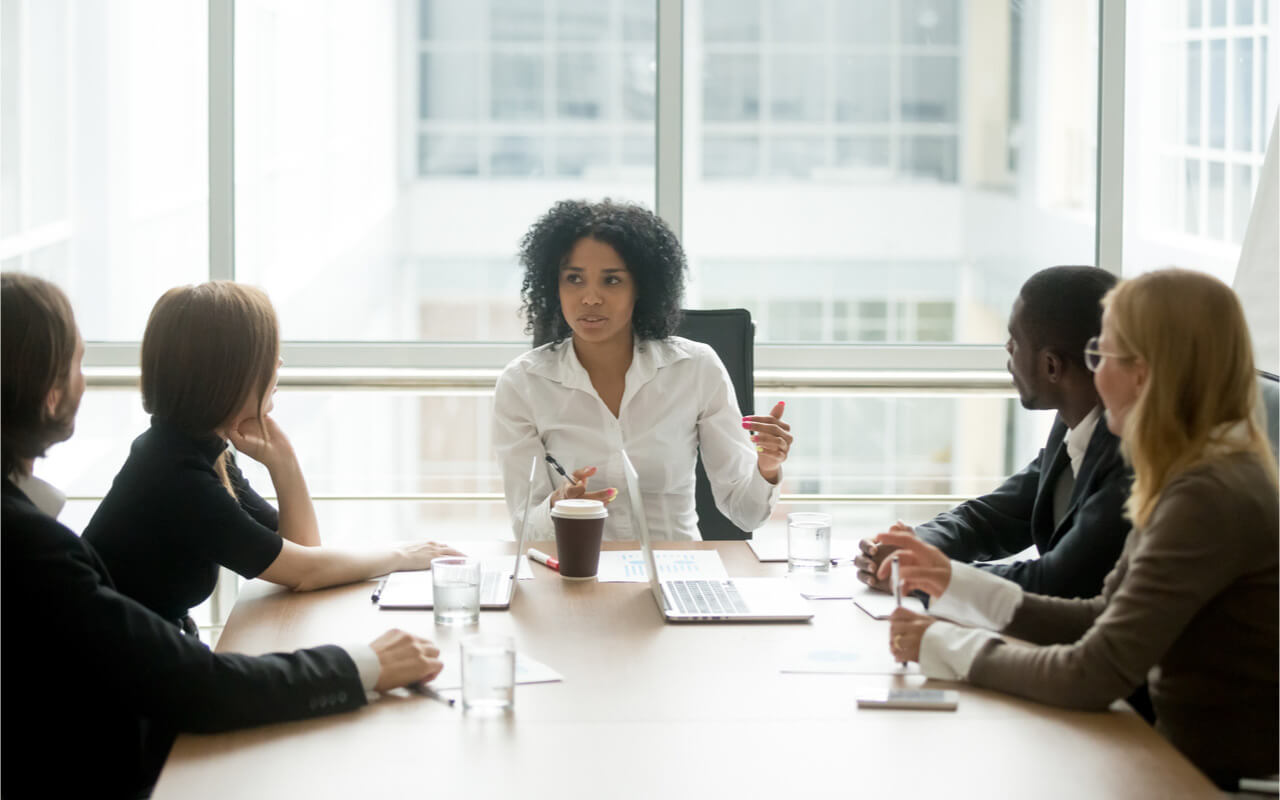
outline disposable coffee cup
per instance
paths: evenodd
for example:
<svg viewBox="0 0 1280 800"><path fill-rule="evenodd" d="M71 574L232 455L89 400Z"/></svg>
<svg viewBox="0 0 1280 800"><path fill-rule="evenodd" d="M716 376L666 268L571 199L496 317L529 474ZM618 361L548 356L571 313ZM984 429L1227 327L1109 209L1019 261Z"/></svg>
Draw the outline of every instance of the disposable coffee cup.
<svg viewBox="0 0 1280 800"><path fill-rule="evenodd" d="M557 502L553 507L551 513L555 531L559 572L562 578L573 580L583 580L594 579L597 574L604 523L608 513L601 501L585 499L568 499Z"/></svg>

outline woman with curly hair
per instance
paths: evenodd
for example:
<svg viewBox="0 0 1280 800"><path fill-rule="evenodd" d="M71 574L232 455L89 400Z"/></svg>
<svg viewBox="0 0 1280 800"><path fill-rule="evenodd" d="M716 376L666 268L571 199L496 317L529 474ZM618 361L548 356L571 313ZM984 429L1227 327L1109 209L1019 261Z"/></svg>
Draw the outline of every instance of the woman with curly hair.
<svg viewBox="0 0 1280 800"><path fill-rule="evenodd" d="M924 591L933 598L929 613L975 626L963 627L898 609L891 618L890 647L896 660L918 661L925 676L959 680L1064 707L1103 710L1148 678L1157 729L1222 788L1234 789L1238 778L1272 775L1280 767L1277 666L1280 617L1277 470L1258 412L1259 395L1250 339L1241 305L1233 291L1215 277L1167 268L1120 283L1104 298L1101 334L1084 349L1112 432L1118 435L1135 476L1126 511L1133 525L1120 558L1097 598L1067 599L1040 596L998 576L952 561L932 546L901 531L881 534L876 541L900 547L902 589ZM996 630L1033 644L1007 642Z"/></svg>
<svg viewBox="0 0 1280 800"><path fill-rule="evenodd" d="M547 343L510 362L496 383L493 437L502 467L509 509L515 525L523 512L529 459L550 454L573 469L571 480L558 483L550 465L538 473L534 511L526 534L534 539L553 536L549 509L561 499L580 497L612 502L624 484L621 451L625 449L640 475L643 508L654 536L688 540L699 539L694 499L695 465L699 449L720 511L739 527L750 531L767 521L778 498L781 469L793 440L780 402L769 415L741 417L727 371L709 346L672 335L679 321L686 263L677 237L656 215L638 206L608 201L559 201L524 236L519 257L525 269L522 296L528 331ZM605 539L634 539L628 503L612 507L604 532ZM587 490L590 479L605 488Z"/></svg>

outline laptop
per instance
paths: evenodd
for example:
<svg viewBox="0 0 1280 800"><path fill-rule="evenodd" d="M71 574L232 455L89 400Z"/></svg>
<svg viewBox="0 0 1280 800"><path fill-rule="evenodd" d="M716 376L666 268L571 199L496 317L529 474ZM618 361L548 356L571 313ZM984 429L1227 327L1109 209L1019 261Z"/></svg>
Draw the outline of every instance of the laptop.
<svg viewBox="0 0 1280 800"><path fill-rule="evenodd" d="M524 514L517 537L514 563L508 566L505 558L493 563L482 562L480 594L480 609L509 609L519 580L524 553L524 543L529 519L531 514L536 472L540 464L540 458L532 457ZM430 570L392 573L380 591L378 602L380 610L433 609L433 586Z"/></svg>
<svg viewBox="0 0 1280 800"><path fill-rule="evenodd" d="M681 580L659 579L648 527L641 500L638 474L624 450L622 456L626 485L632 517L640 539L650 586L660 611L667 622L808 621L814 616L808 604L797 591L787 586L784 579L764 578L741 578L725 580Z"/></svg>

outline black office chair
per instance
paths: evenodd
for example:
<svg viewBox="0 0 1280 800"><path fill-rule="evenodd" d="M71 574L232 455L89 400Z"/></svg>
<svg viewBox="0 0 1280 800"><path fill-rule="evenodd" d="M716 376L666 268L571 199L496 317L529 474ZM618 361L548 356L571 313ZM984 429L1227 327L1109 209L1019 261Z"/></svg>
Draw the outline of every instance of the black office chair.
<svg viewBox="0 0 1280 800"><path fill-rule="evenodd" d="M1266 430L1274 454L1280 459L1280 378L1276 375L1265 371L1259 370L1257 375L1266 424Z"/></svg>
<svg viewBox="0 0 1280 800"><path fill-rule="evenodd" d="M682 337L707 344L713 348L728 371L742 415L754 414L754 324L747 309L719 309L714 310L686 310L676 333ZM723 515L717 508L700 454L696 466L695 500L700 534L704 540L744 540L753 537L751 532L741 530Z"/></svg>
<svg viewBox="0 0 1280 800"><path fill-rule="evenodd" d="M717 309L713 310L686 310L682 312L682 319L676 331L676 335L711 346L726 368L734 388L738 405L744 415L752 415L754 406L754 324L747 309ZM743 531L727 519L718 509L699 453L696 465L695 501L700 534L704 540L742 540L751 538L751 532ZM537 331L532 344L537 347L551 340L545 331Z"/></svg>

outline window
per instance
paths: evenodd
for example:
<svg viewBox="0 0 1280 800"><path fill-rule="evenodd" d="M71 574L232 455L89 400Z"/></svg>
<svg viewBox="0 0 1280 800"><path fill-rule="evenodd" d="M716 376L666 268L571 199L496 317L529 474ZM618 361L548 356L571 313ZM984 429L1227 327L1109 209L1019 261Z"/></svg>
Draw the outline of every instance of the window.
<svg viewBox="0 0 1280 800"><path fill-rule="evenodd" d="M369 341L528 341L517 313L521 275L515 259L518 242L527 227L555 201L568 197L617 197L654 205L655 4L618 1L502 0L339 1L319 6L260 0L236 1L236 275L266 288L277 305L286 339ZM416 25L402 26L401 14L417 15Z"/></svg>
<svg viewBox="0 0 1280 800"><path fill-rule="evenodd" d="M732 297L755 312L760 342L1002 343L1008 311L1023 280L1039 267L1094 261L1093 201L1096 163L1096 84L1088 80L1099 52L1096 4L1087 0L996 6L944 0L810 0L800 9L786 2L688 0L686 9L686 107L696 115L685 120L684 240L694 270L695 303L713 308Z"/></svg>
<svg viewBox="0 0 1280 800"><path fill-rule="evenodd" d="M1128 274L1171 265L1202 269L1232 282L1277 107L1277 64L1269 54L1275 38L1275 0L1177 0L1130 0L1127 6L1126 107L1124 271Z"/></svg>
<svg viewBox="0 0 1280 800"><path fill-rule="evenodd" d="M16 1L0 5L0 50L3 54L0 89L0 269L32 272L59 283L71 297L83 335L90 340L138 340L155 299L172 285L204 279L208 265L207 34L205 3L191 0L158 3L139 0L87 4L64 0Z"/></svg>

